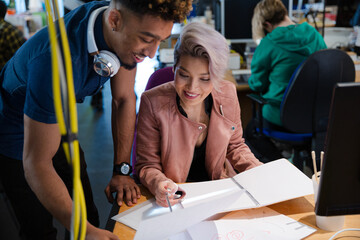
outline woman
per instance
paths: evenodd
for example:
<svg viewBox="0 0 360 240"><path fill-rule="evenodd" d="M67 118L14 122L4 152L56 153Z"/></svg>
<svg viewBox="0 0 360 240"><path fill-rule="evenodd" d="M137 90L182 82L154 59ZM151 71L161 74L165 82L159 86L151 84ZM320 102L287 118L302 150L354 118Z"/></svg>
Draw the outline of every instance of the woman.
<svg viewBox="0 0 360 240"><path fill-rule="evenodd" d="M172 205L178 202L174 195L178 188L175 182L184 182L214 180L234 176L236 171L241 172L261 164L254 156L244 142L240 117L240 109L234 83L222 80L227 67L229 49L225 38L219 33L207 25L198 23L191 23L184 28L174 49L174 81L159 86L143 93L138 117L137 140L137 156L136 171L142 184L150 190L155 196L157 203L162 206L167 206L166 197L170 192L170 204Z"/></svg>
<svg viewBox="0 0 360 240"><path fill-rule="evenodd" d="M288 17L287 9L283 4L281 0L263 0L255 6L252 24L253 39L256 41L262 39L259 45L256 49L251 64L251 76L248 82L251 89L262 94L263 98L267 99L269 103L263 107L263 118L269 122L263 121L267 124L274 124L281 127L282 123L280 117L280 106L284 93L293 73L299 64L316 51L327 48L321 35L313 27L306 23L296 24Z"/></svg>

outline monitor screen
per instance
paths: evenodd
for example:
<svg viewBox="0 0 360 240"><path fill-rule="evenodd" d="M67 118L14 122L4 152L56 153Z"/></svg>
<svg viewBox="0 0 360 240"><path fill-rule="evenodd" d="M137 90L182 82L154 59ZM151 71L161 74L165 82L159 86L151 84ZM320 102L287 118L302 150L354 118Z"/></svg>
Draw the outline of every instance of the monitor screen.
<svg viewBox="0 0 360 240"><path fill-rule="evenodd" d="M329 216L353 214L360 214L360 83L338 83L334 88L329 118L328 128L325 142L324 153L325 151L323 166L321 174L318 197L315 208L316 214L322 216Z"/></svg>
<svg viewBox="0 0 360 240"><path fill-rule="evenodd" d="M241 43L252 42L252 38L251 21L253 14L254 9L257 4L261 0L221 0L221 4L220 8L221 10L220 19L214 19L221 22L219 31L226 37L224 38L231 40L232 43ZM289 9L289 0L282 0L286 8ZM216 24L217 26L220 24Z"/></svg>

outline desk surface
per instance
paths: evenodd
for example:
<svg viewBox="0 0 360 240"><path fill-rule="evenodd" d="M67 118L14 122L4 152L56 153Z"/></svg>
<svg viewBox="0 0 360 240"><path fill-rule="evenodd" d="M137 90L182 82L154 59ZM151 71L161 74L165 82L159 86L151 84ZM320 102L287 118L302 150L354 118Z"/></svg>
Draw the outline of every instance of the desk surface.
<svg viewBox="0 0 360 240"><path fill-rule="evenodd" d="M322 230L317 228L315 220L314 207L314 202L313 195L309 195L307 196L267 206L268 207L295 220L305 224L318 230L311 235L304 239L307 240L317 240L328 239L336 232L330 232ZM117 235L121 239L133 239L135 235L135 230L132 229L121 223L116 222L113 228L113 233ZM344 228L360 228L360 215L350 215L345 217L345 224ZM131 208L127 206L124 206L120 208L115 204L109 217L110 218L118 213L123 212ZM140 199L139 198L139 203L143 202L153 197L145 188L141 188L142 195ZM359 233L349 232L344 232L338 236L353 236ZM113 222L113 220L108 220Z"/></svg>
<svg viewBox="0 0 360 240"><path fill-rule="evenodd" d="M360 70L357 70L356 73L355 82L360 82Z"/></svg>
<svg viewBox="0 0 360 240"><path fill-rule="evenodd" d="M251 91L249 85L247 83L241 84L237 84L234 78L234 77L235 76L228 74L232 72L227 72L225 79L230 81L234 83L236 86L237 90L241 92L242 91ZM236 74L249 74L250 70L244 69L245 70L233 70L233 72L235 71ZM356 70L355 81L356 82L360 82L360 70ZM356 67L360 69L360 65L359 63L359 67ZM242 73L237 73L240 72Z"/></svg>

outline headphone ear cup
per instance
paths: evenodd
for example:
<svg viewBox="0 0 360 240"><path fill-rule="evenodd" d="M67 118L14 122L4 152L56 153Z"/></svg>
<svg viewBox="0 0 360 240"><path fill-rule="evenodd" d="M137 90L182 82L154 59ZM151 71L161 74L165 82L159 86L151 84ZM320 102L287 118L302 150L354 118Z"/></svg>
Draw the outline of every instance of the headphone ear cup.
<svg viewBox="0 0 360 240"><path fill-rule="evenodd" d="M99 52L99 53L96 58L95 56L94 64L94 68L97 73L102 76L108 76L113 77L118 71L121 65L119 60L117 56L111 52L109 51L103 50Z"/></svg>

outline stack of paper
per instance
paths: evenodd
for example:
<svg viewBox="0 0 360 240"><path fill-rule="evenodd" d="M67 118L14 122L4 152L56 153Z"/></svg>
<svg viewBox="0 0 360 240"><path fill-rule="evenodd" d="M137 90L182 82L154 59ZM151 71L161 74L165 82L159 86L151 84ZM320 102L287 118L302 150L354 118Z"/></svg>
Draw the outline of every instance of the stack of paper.
<svg viewBox="0 0 360 240"><path fill-rule="evenodd" d="M256 208L299 197L306 195L313 194L313 188L311 180L294 166L285 159L280 159L238 174L232 178L204 182L184 184L180 186L186 191L186 196L182 203L174 206L172 214L168 208L158 207L153 199L136 206L129 210L113 217L112 219L123 223L137 230L135 239L139 239L144 236L149 239L149 231L154 239L163 239L184 230L193 225L217 213L243 209ZM154 225L163 224L159 226L160 230L156 231ZM167 226L165 232L163 226Z"/></svg>

